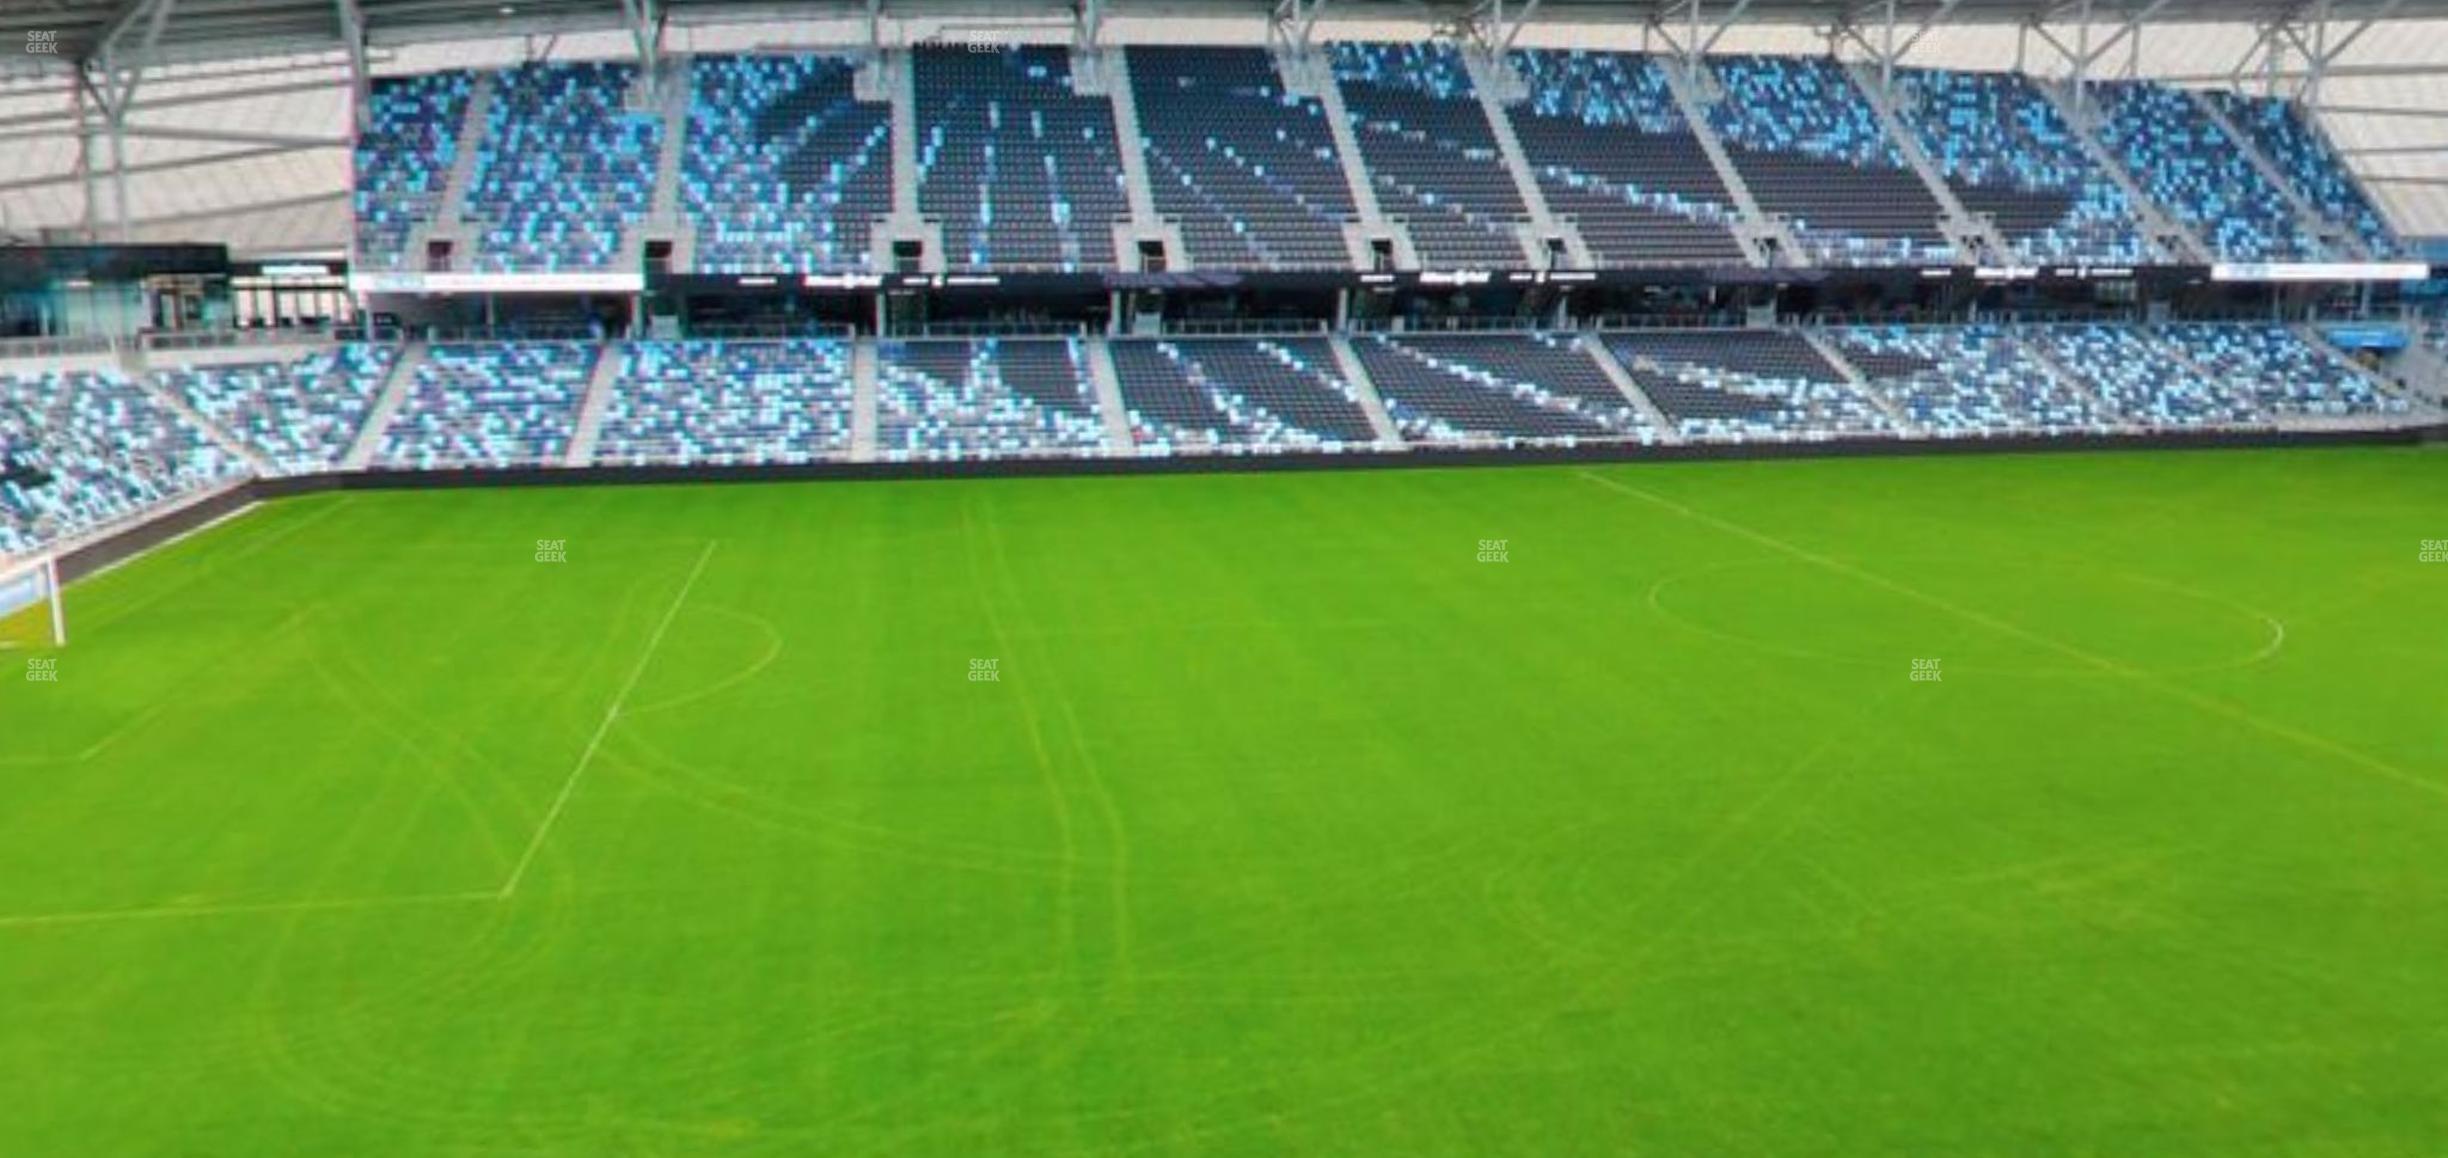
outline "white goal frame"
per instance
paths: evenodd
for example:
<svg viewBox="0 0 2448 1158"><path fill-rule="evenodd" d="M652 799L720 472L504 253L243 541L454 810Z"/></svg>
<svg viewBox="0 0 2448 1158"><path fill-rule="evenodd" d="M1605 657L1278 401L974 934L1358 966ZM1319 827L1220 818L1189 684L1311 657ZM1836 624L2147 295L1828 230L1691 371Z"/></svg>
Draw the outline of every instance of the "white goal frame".
<svg viewBox="0 0 2448 1158"><path fill-rule="evenodd" d="M53 648L64 648L68 641L63 597L56 558L46 556L0 566L0 617L5 617L41 603L48 603ZM0 651L16 646L0 639ZM21 602L16 600L20 594L28 595Z"/></svg>

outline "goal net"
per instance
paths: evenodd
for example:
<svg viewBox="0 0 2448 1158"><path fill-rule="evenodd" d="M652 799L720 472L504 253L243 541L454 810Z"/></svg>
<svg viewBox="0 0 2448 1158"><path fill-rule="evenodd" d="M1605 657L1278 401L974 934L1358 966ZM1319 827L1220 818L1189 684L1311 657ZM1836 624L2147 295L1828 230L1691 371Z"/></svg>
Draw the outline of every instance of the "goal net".
<svg viewBox="0 0 2448 1158"><path fill-rule="evenodd" d="M48 558L0 566L0 650L27 650L65 647L66 625L56 562Z"/></svg>

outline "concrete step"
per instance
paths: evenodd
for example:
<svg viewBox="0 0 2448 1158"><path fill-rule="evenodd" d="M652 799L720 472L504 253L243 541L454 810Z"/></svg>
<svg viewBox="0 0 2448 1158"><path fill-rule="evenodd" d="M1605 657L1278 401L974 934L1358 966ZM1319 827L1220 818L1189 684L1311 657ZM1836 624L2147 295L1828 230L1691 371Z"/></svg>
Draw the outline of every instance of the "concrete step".
<svg viewBox="0 0 2448 1158"><path fill-rule="evenodd" d="M598 346L588 389L581 406L564 465L583 467L592 464L604 419L617 386L623 360L624 343L612 342Z"/></svg>
<svg viewBox="0 0 2448 1158"><path fill-rule="evenodd" d="M1578 340L1581 347L1609 380L1644 416L1665 443L1679 443L1685 441L1675 425L1644 391L1599 335L1583 333Z"/></svg>
<svg viewBox="0 0 2448 1158"><path fill-rule="evenodd" d="M1566 261L1575 269L1595 268L1586 244L1572 224L1553 215L1506 111L1505 96L1522 92L1524 84L1506 61L1487 57L1476 51L1465 50L1461 53L1474 90L1506 168L1528 213L1533 233L1525 239L1524 248L1533 268L1545 268L1544 238L1559 237L1564 241Z"/></svg>
<svg viewBox="0 0 2448 1158"><path fill-rule="evenodd" d="M1126 456L1136 452L1126 405L1120 387L1119 376L1107 341L1100 337L1087 339L1087 353L1090 376L1106 431L1107 449L1110 454Z"/></svg>
<svg viewBox="0 0 2448 1158"><path fill-rule="evenodd" d="M489 112L494 99L494 77L491 73L479 72L474 77L468 107L458 135L453 165L443 196L436 223L445 231L457 230L462 223L465 205L476 167L476 160L489 128Z"/></svg>
<svg viewBox="0 0 2448 1158"><path fill-rule="evenodd" d="M1384 237L1393 239L1395 265L1402 269L1419 269L1416 252L1406 231L1385 217L1363 154L1356 131L1325 54L1314 51L1304 60L1277 53L1278 71L1284 76L1288 91L1301 91L1294 87L1294 77L1301 77L1308 94L1319 100L1358 218L1354 235L1346 237L1356 269L1372 268L1368 238Z"/></svg>
<svg viewBox="0 0 2448 1158"><path fill-rule="evenodd" d="M2281 192L2296 217L2298 225L2307 235L2321 240L2353 260L2369 260L2371 255L2358 237L2340 223L2328 221L2267 155L2250 135L2232 121L2219 106L2200 90L2184 90L2196 105L2229 139L2243 157L2269 182Z"/></svg>
<svg viewBox="0 0 2448 1158"><path fill-rule="evenodd" d="M1825 334L1814 328L1805 327L1795 331L1809 344L1863 396L1879 409L1908 437L1924 437L1928 432L1910 417L1901 405L1878 386L1845 356Z"/></svg>
<svg viewBox="0 0 2448 1158"><path fill-rule="evenodd" d="M1100 51L1098 56L1112 106L1118 145L1133 224L1142 236L1150 236L1160 221L1154 202L1145 153L1145 146L1129 70L1127 52L1119 47ZM1178 255L1178 250L1169 250L1169 255ZM1080 54L1074 50L1075 63Z"/></svg>
<svg viewBox="0 0 2448 1158"><path fill-rule="evenodd" d="M1365 367L1345 334L1337 333L1329 340L1339 373L1351 387L1377 435L1381 447L1386 450L1408 448Z"/></svg>
<svg viewBox="0 0 2448 1158"><path fill-rule="evenodd" d="M2013 253L2006 239L1989 220L1974 216L1961 202L1920 143L1918 136L1904 121L1880 72L1864 62L1854 62L1846 69L1888 135L1943 210L1942 230L1957 243L1959 264L1976 264L1983 260L1966 241L1974 241L1986 248L1994 263L2010 262Z"/></svg>
<svg viewBox="0 0 2448 1158"><path fill-rule="evenodd" d="M851 458L857 462L871 462L875 460L877 445L879 356L875 339L861 337L853 342L851 367L854 393L851 432Z"/></svg>
<svg viewBox="0 0 2448 1158"><path fill-rule="evenodd" d="M1662 58L1657 62L1682 115L1728 192L1742 220L1736 236L1743 242L1748 260L1755 268L1771 265L1767 244L1773 242L1786 256L1781 264L1798 265L1804 260L1799 244L1784 223L1763 211L1721 140L1706 118L1706 98L1690 74L1675 60Z"/></svg>
<svg viewBox="0 0 2448 1158"><path fill-rule="evenodd" d="M2148 196L2138 182L2098 138L2089 113L2079 110L2069 89L2045 78L2031 77L2031 86L2054 106L2079 145L2101 173L2119 187L2134 208L2147 239L2163 260L2179 263L2209 263L2213 257L2199 235Z"/></svg>
<svg viewBox="0 0 2448 1158"><path fill-rule="evenodd" d="M379 449L387 429L402 407L406 397L415 380L416 373L426 360L428 347L420 341L403 345L367 419L366 424L342 462L343 467L350 470L366 470Z"/></svg>

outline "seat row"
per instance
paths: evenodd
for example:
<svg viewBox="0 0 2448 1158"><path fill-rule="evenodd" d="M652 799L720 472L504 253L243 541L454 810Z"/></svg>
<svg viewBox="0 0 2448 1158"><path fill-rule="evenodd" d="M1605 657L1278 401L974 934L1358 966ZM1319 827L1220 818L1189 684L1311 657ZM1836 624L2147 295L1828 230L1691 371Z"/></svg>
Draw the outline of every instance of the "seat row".
<svg viewBox="0 0 2448 1158"><path fill-rule="evenodd" d="M405 364L392 347L343 345L270 362L160 369L146 382L103 370L0 373L0 555L30 551L260 469L289 474L337 470L361 444L373 470L451 470L543 466L784 464L861 457L893 463L1022 457L1362 451L1394 447L1783 442L1882 437L1977 438L2441 420L2304 332L2278 325L2089 325L2022 327L1979 325L1474 334L1362 334L1337 342L1324 336L1132 338L1096 345L1081 339L884 340L875 344L872 446L860 447L856 348L846 340L463 343L432 345Z"/></svg>
<svg viewBox="0 0 2448 1158"><path fill-rule="evenodd" d="M1193 267L1267 270L1349 268L1362 185L1429 268L1520 267L1535 260L1532 210L1499 141L1510 132L1545 207L1581 237L1599 267L1739 264L1737 195L1702 135L1713 136L1761 212L1782 220L1806 263L1832 266L1942 263L1953 258L1940 204L1882 118L1871 85L1829 57L1714 56L1680 93L1681 61L1636 53L1520 49L1478 71L1509 70L1495 122L1460 49L1450 44L1334 42L1308 82L1333 86L1335 103L1292 86L1271 51L1256 47L1133 46L1118 53L1111 94L1077 76L1066 48L923 45L907 53L917 212L939 229L945 262L956 270L1102 271L1117 268L1116 228L1133 224L1126 153L1145 162L1149 211L1174 228ZM485 76L458 71L376 81L355 155L358 262L366 268L403 268L420 224L472 228L477 269L534 272L613 269L637 258L624 242L652 209L661 176L694 233L694 269L716 273L799 273L874 267L873 229L895 212L892 103L861 87L856 60L801 53L692 56L677 174L660 174L665 114L632 108L645 90L634 65L539 61ZM2133 81L2094 82L2083 98L2096 115L2096 153L2039 82L2019 74L1904 68L1887 93L1905 135L1967 211L1992 220L2020 262L2133 264L2153 256L2126 181L2223 261L2298 260L2399 252L2385 218L2315 122L2289 103ZM458 222L440 222L455 167L469 173ZM460 158L462 131L481 103L474 157ZM1132 109L1139 138L1120 141L1118 107ZM1348 137L1328 120L1336 102L1349 118Z"/></svg>

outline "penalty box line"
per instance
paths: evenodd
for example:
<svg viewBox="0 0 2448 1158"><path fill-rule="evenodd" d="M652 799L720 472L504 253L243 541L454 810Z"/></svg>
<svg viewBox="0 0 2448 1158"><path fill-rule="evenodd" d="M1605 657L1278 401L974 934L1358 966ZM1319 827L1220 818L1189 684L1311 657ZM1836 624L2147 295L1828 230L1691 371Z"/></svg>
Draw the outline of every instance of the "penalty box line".
<svg viewBox="0 0 2448 1158"><path fill-rule="evenodd" d="M648 667L715 552L719 540L709 540L691 570L568 776L505 883L497 889L397 896L236 903L186 906L170 905L9 916L0 914L0 930L210 917L364 910L425 905L504 901L513 897Z"/></svg>
<svg viewBox="0 0 2448 1158"><path fill-rule="evenodd" d="M507 899L514 896L587 770L591 766L627 701L651 663L681 609L714 554L720 540L708 540L688 576L662 618L644 650L623 683L509 875L497 892L498 899Z"/></svg>

